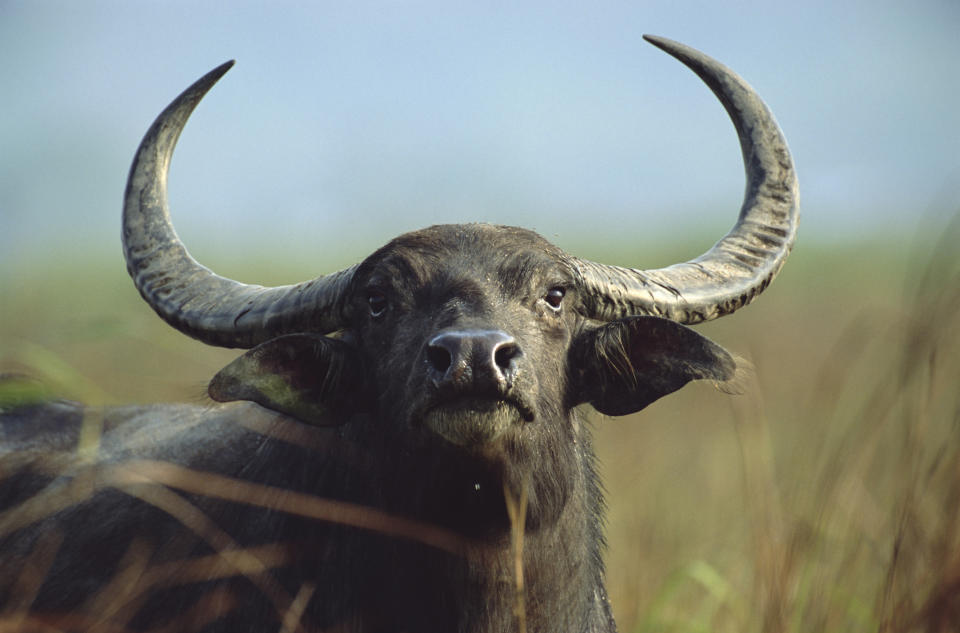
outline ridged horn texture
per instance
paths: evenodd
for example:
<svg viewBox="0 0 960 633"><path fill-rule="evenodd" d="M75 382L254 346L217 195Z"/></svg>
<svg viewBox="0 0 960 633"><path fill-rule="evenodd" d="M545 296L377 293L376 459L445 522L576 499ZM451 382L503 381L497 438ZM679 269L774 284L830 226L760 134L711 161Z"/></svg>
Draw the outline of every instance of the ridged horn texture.
<svg viewBox="0 0 960 633"><path fill-rule="evenodd" d="M131 167L125 194L122 237L128 271L142 296L165 321L181 331L208 344L225 347L249 348L279 335L297 332L327 333L341 327L342 300L355 268L350 268L300 284L270 288L240 283L217 275L194 260L178 238L170 219L167 194L167 177L172 153L187 119L205 94L234 64L230 61L209 72L177 97L158 117L142 140Z"/></svg>
<svg viewBox="0 0 960 633"><path fill-rule="evenodd" d="M687 65L708 85L725 107L738 132L746 173L746 191L738 221L731 231L708 251L694 260L655 270L638 270L574 259L584 287L585 316L607 322L630 315L654 315L689 324L711 320L731 313L749 303L765 289L781 269L796 238L799 213L799 191L793 163L784 137L770 111L750 86L730 69L696 50L668 39L644 35L645 39Z"/></svg>

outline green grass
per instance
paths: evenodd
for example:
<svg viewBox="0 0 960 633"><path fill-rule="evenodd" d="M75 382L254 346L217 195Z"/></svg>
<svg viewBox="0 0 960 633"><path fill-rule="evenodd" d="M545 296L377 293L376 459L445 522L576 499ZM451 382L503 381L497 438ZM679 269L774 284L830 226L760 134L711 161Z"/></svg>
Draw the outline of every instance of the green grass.
<svg viewBox="0 0 960 633"><path fill-rule="evenodd" d="M628 633L693 632L960 631L960 257L956 230L935 241L906 246L890 241L845 248L801 244L777 282L753 307L697 329L753 363L743 396L729 396L703 384L691 385L634 416L596 420L597 448L608 495L608 585L621 631ZM1 279L0 290L0 371L37 377L11 383L0 394L0 404L41 397L52 392L93 404L202 400L205 382L239 352L206 347L168 328L140 301L120 263L75 265ZM294 282L315 272L292 266L261 271L223 271L257 283Z"/></svg>

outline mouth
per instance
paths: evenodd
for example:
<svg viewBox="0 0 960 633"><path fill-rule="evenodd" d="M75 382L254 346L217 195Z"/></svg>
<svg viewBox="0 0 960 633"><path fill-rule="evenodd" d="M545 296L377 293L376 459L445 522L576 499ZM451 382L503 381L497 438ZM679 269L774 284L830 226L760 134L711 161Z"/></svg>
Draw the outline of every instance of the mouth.
<svg viewBox="0 0 960 633"><path fill-rule="evenodd" d="M534 417L532 409L515 400L478 397L467 397L433 404L427 407L420 417L426 427L457 446L478 446L494 440L512 426L532 421Z"/></svg>

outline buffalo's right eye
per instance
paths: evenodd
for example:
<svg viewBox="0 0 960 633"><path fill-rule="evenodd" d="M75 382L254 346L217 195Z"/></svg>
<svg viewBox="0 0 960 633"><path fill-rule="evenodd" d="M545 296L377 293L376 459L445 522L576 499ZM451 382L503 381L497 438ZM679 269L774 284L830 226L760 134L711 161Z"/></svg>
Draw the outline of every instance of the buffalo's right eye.
<svg viewBox="0 0 960 633"><path fill-rule="evenodd" d="M370 315L375 318L381 317L385 312L388 306L388 299L382 292L371 292L368 296L368 303Z"/></svg>
<svg viewBox="0 0 960 633"><path fill-rule="evenodd" d="M561 287L554 287L549 290L545 296L544 299L551 308L555 311L559 311L565 294L565 289Z"/></svg>

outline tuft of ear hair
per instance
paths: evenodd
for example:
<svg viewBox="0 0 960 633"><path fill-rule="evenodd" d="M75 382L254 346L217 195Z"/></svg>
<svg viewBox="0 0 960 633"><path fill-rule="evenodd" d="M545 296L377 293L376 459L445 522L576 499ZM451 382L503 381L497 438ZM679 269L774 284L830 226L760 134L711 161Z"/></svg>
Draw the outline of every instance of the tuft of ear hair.
<svg viewBox="0 0 960 633"><path fill-rule="evenodd" d="M614 416L624 415L641 410L658 399L677 390L692 380L712 380L724 391L737 392L738 362L724 348L689 328L666 319L649 316L635 316L611 322L581 335L573 349L574 356L570 365L574 374L571 381L576 403L589 402L601 413Z"/></svg>
<svg viewBox="0 0 960 633"><path fill-rule="evenodd" d="M272 339L255 347L229 364L214 376L208 387L209 396L217 402L252 401L272 410L287 414L310 425L332 426L342 423L348 416L337 415L348 403L355 402L355 396L363 384L359 358L353 346L341 340L314 334L290 334Z"/></svg>

